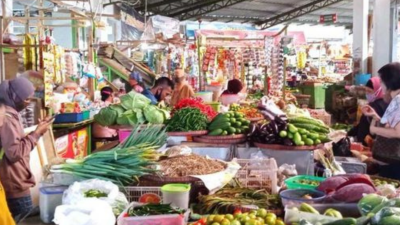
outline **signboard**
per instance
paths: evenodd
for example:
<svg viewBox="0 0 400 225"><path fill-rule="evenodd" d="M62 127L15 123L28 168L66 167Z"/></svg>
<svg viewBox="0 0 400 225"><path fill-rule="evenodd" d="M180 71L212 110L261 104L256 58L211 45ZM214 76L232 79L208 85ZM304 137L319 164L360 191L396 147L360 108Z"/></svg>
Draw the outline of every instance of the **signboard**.
<svg viewBox="0 0 400 225"><path fill-rule="evenodd" d="M57 156L62 158L69 159L79 159L85 157L87 154L88 141L89 141L87 130L85 127L84 129L70 133L66 135L60 137L55 140L55 144L57 153Z"/></svg>
<svg viewBox="0 0 400 225"><path fill-rule="evenodd" d="M321 15L320 18L320 23L336 23L338 18L337 14L328 14L326 15Z"/></svg>

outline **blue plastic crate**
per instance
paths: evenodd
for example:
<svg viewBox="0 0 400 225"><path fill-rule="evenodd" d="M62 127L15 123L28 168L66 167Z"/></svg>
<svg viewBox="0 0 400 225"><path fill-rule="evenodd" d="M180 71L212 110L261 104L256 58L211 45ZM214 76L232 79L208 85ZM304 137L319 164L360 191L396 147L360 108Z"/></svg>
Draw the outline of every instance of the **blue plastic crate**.
<svg viewBox="0 0 400 225"><path fill-rule="evenodd" d="M64 113L56 116L54 123L60 124L61 123L77 123L83 121L84 115L83 117L83 113Z"/></svg>
<svg viewBox="0 0 400 225"><path fill-rule="evenodd" d="M358 74L357 76L356 74L355 80L355 84L358 85L366 85L366 84L371 77L371 74Z"/></svg>

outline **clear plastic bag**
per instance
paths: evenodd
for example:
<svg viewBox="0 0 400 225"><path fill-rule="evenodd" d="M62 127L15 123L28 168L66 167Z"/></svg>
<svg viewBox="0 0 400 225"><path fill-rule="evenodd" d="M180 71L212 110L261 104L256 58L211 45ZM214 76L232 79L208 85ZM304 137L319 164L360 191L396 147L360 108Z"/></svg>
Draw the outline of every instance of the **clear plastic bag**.
<svg viewBox="0 0 400 225"><path fill-rule="evenodd" d="M114 225L116 222L115 215L113 214L111 206L106 202L98 199L92 198L86 198L79 201L74 205L62 205L57 207L55 211L54 220L55 224L60 225Z"/></svg>

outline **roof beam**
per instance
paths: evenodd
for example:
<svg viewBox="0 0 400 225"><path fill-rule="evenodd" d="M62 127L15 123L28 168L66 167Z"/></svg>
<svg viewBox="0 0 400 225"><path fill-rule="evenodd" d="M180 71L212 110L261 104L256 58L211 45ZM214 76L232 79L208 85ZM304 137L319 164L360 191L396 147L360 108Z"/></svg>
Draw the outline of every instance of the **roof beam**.
<svg viewBox="0 0 400 225"><path fill-rule="evenodd" d="M307 14L318 10L337 3L342 1L344 0L316 0L314 1L309 3L302 6L297 7L291 10L263 21L258 22L257 24L261 25L262 29L266 29L279 24L286 22Z"/></svg>
<svg viewBox="0 0 400 225"><path fill-rule="evenodd" d="M239 3L247 0L216 0L218 1L214 1L214 3L210 4L204 4L203 6L197 7L193 7L180 11L181 14L177 17L180 20L185 20L196 17L201 17L201 16L211 12L219 10Z"/></svg>
<svg viewBox="0 0 400 225"><path fill-rule="evenodd" d="M175 3L181 2L181 0L162 0L160 1L155 3L149 4L147 6L147 10L153 11L151 10L154 9L157 11L160 10L160 7L165 5L169 5ZM143 11L146 8L144 4L141 4L137 7L135 7L135 10L139 11Z"/></svg>

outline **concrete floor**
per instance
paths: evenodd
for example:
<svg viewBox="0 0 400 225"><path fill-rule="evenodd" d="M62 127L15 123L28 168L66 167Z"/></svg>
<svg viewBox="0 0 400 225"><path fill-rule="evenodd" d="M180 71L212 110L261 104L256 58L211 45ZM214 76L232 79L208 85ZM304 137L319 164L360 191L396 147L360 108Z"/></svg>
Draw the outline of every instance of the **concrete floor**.
<svg viewBox="0 0 400 225"><path fill-rule="evenodd" d="M54 223L48 224L46 224L41 221L40 216L34 216L36 217L31 217L26 219L23 221L17 224L20 225L51 225Z"/></svg>

